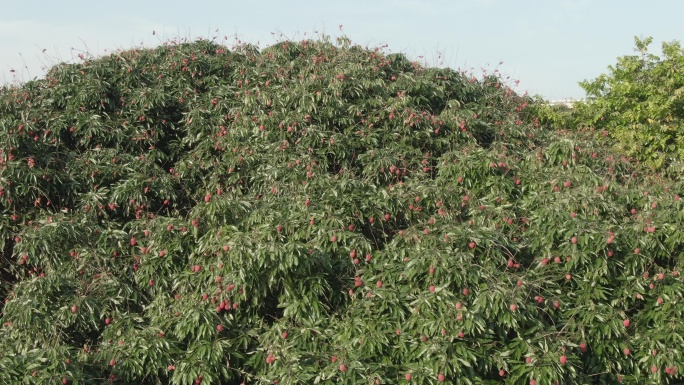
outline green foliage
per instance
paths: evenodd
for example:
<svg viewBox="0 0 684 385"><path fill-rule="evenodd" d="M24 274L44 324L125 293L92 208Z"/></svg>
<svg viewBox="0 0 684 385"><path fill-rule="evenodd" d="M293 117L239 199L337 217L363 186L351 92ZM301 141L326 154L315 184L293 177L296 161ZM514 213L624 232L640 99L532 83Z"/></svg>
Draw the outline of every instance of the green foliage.
<svg viewBox="0 0 684 385"><path fill-rule="evenodd" d="M619 57L617 64L609 67L609 73L601 75L592 81L585 81L580 83L591 100L587 105L578 106L578 122L583 125L607 130L615 141L620 152L636 157L658 170L666 166L674 166L682 169L681 162L684 157L684 51L678 41L662 44L662 59L648 52L648 48L652 41L651 37L642 39L635 38L637 55Z"/></svg>
<svg viewBox="0 0 684 385"><path fill-rule="evenodd" d="M580 123L578 120L578 114L572 108L562 104L554 105L550 104L537 95L532 110L534 115L538 117L540 124L557 129L565 129L576 128Z"/></svg>
<svg viewBox="0 0 684 385"><path fill-rule="evenodd" d="M680 198L684 182L661 178L603 145L591 131L543 129L535 100L517 95L497 74L478 77L448 69L424 68L402 56L325 38L315 41L284 41L260 51L246 44L230 49L208 41L172 42L154 49L135 49L50 69L46 78L0 91L0 235L2 239L1 274L0 383L15 384L168 384L396 384L524 384L613 384L680 383L683 341L684 285L678 272L684 259L684 210Z"/></svg>

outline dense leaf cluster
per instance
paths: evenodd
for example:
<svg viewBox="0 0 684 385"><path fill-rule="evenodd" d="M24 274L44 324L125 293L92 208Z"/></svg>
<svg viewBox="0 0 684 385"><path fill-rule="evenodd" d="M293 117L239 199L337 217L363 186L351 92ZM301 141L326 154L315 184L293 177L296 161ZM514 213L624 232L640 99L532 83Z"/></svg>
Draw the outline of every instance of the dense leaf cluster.
<svg viewBox="0 0 684 385"><path fill-rule="evenodd" d="M533 99L517 95L497 72L479 77L449 69L425 68L403 56L353 45L347 38L283 42L261 50L246 44L229 49L209 41L172 42L153 49L135 49L52 68L45 78L0 91L0 235L3 241L1 273L0 383L279 384L437 384L546 384L673 383L681 381L684 285L677 269L682 263L684 211L680 198L684 184L646 172L630 158L613 153L594 139L596 131L569 132L543 127L532 113Z"/></svg>

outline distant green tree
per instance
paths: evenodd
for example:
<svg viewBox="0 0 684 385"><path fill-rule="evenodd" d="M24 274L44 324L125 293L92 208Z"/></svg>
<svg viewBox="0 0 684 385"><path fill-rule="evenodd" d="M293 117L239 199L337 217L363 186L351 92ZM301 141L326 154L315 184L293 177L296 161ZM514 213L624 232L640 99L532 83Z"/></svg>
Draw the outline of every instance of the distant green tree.
<svg viewBox="0 0 684 385"><path fill-rule="evenodd" d="M657 169L670 165L679 164L684 154L684 53L678 41L662 44L663 59L648 52L648 48L653 39L635 37L637 55L619 57L617 64L609 67L609 74L603 74L592 81L580 82L581 87L586 91L590 102L578 108L579 122L608 130L611 137L615 139L620 150L636 157Z"/></svg>

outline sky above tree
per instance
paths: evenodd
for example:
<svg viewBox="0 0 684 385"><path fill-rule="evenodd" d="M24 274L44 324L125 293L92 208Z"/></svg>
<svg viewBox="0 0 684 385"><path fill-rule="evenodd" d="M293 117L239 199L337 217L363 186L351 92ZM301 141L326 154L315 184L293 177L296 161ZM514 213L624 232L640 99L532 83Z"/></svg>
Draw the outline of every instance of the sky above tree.
<svg viewBox="0 0 684 385"><path fill-rule="evenodd" d="M52 2L29 0L20 2L2 0L0 4L0 83L15 83L43 76L46 68L63 61L70 62L83 52L97 55L138 46L154 46L175 38L215 38L230 46L238 40L265 47L279 40L313 38L322 34L337 36L344 34L356 43L371 46L387 45L387 51L404 53L412 59L429 66L446 66L456 69L472 70L478 74L484 69L490 73L496 70L520 82L516 90L549 99L582 98L585 93L576 83L599 76L620 56L633 54L634 36L654 36L653 52L658 53L662 41L682 40L684 28L681 17L684 12L684 2L669 0L651 2L632 0L558 0L552 1L458 0L290 1L261 0L241 1L144 1L90 2L71 0Z"/></svg>

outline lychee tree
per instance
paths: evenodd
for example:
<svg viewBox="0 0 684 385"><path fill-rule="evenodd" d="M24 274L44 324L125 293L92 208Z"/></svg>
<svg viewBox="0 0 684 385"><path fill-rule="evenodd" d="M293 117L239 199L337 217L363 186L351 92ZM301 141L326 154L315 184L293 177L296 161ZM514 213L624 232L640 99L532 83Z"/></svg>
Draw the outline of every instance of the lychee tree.
<svg viewBox="0 0 684 385"><path fill-rule="evenodd" d="M355 45L348 38L284 41L262 50L244 43L230 48L208 41L172 41L153 49L134 49L53 67L46 77L0 91L0 234L3 240L1 273L0 383L281 384L379 384L678 383L682 364L682 281L677 270L682 262L682 179L666 179L598 142L592 129L568 131L540 124L533 111L534 100L517 94L498 71L480 76L451 69L423 67L401 55Z"/></svg>

